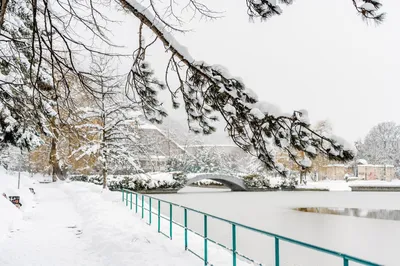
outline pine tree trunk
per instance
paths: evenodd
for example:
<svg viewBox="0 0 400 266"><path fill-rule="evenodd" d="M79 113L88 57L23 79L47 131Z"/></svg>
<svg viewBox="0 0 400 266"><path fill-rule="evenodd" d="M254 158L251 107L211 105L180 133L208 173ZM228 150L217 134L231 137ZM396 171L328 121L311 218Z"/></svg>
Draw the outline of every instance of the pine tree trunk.
<svg viewBox="0 0 400 266"><path fill-rule="evenodd" d="M59 135L58 131L56 127L55 121L55 117L51 119L51 125L53 136L51 140L51 145L49 163L52 169L52 181L55 182L59 179L61 180L65 180L65 175L62 170L59 163L58 152L57 143Z"/></svg>
<svg viewBox="0 0 400 266"><path fill-rule="evenodd" d="M59 164L59 160L57 154L57 143L54 137L51 141L50 161L50 165L52 168L52 174L53 182L55 182L59 179L61 180L65 180L64 173L63 173Z"/></svg>

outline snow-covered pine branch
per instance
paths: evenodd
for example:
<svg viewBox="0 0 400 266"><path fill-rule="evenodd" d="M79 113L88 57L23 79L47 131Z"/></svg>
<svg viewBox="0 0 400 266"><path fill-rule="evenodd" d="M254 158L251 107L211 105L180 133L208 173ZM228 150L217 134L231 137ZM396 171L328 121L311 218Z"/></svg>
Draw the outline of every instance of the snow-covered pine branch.
<svg viewBox="0 0 400 266"><path fill-rule="evenodd" d="M139 31L139 47L134 54L134 63L129 76L126 95L134 102L138 100L148 119L154 122L161 122L166 113L157 99L157 91L165 87L171 91L174 107L178 107L177 97L181 94L189 119L189 127L196 132L211 133L214 129L212 123L216 118L212 112L220 113L228 124L228 131L234 141L242 148L256 155L269 167L284 172L277 164L272 153L271 145L276 145L285 150L293 160L300 163L292 149L304 151L312 158L314 151L319 151L339 160L346 160L352 156L352 152L337 139L318 135L310 129L304 112L296 112L290 115L271 112L270 108L260 108L254 95L240 80L229 75L223 68L194 60L183 46L176 42L169 31L180 31L185 22L174 9L175 1L150 1L150 5L145 7L133 0L118 0L142 22ZM72 123L68 114L66 121L55 121L54 114L59 112L60 101L66 100L59 95L62 87L64 97L71 98L72 86L77 83L80 90L88 93L94 97L99 97L96 91L96 76L84 68L85 64L81 64L81 56L89 58L101 55L111 58L123 56L100 48L100 43L109 47L115 47L106 25L110 21L100 8L114 2L101 0L79 1L66 1L62 0L48 1L9 0L1 1L0 12L0 141L28 147L32 147L40 143L39 134L36 128L49 135L60 132L54 128L47 128L48 118L56 124ZM150 66L146 59L146 50L155 40L146 44L141 35L143 26L147 27L157 35L171 55L166 72L175 72L179 85L177 90L170 87L167 79L164 83L156 79ZM281 13L279 3L288 4L293 1L247 0L250 15L264 17ZM377 0L352 0L357 10L364 18L379 21L384 18L379 12L381 5ZM219 15L197 0L187 0L189 6L194 13L206 18L215 18ZM75 32L76 27L88 34L84 38ZM167 7L165 14L160 12L159 3ZM135 88L136 99L129 90Z"/></svg>
<svg viewBox="0 0 400 266"><path fill-rule="evenodd" d="M256 156L266 165L267 169L274 169L286 176L287 170L275 159L273 146L277 146L285 151L288 157L304 168L311 167L308 157L313 158L319 153L323 153L331 159L344 161L352 159L355 153L351 146L341 139L334 136L323 136L311 129L306 111L296 111L292 114L279 113L278 108L270 104L258 101L257 96L238 78L232 77L224 67L194 60L190 55L185 47L179 44L163 26L163 22L158 20L149 10L134 0L122 1L126 9L131 12L159 38L171 55L166 71L175 71L177 79L180 85L177 89L170 88L166 74L166 86L171 92L173 101L179 91L182 96L188 118L188 124L190 129L195 132L206 134L212 133L215 129L211 123L217 119L213 112L220 113L227 124L226 129L234 142L244 150ZM132 77L127 84L140 97L145 114L158 120L163 117L163 109L159 108L157 96L153 87L148 94L147 88L152 85L143 80L144 88L133 85L138 83ZM146 50L139 47L132 68L131 77L140 76L139 72ZM298 158L297 151L303 151L307 156ZM139 39L140 46L144 45L144 39ZM174 100L174 106L179 107L178 102ZM146 63L146 71L151 72ZM138 31L142 32L142 23Z"/></svg>
<svg viewBox="0 0 400 266"><path fill-rule="evenodd" d="M295 0L246 0L246 4L248 9L247 12L251 19L256 18L261 18L261 20L265 20L272 17L276 15L281 15L283 11L282 8L283 5L291 5ZM361 15L364 20L369 21L373 21L379 23L383 21L385 17L385 13L379 11L382 6L379 0L348 0L351 1L355 8L357 12Z"/></svg>
<svg viewBox="0 0 400 266"><path fill-rule="evenodd" d="M48 66L39 64L40 62L33 60L31 47L33 31L32 26L32 10L28 1L22 0L11 0L2 2L0 17L0 142L7 143L23 148L32 149L42 144L40 133L37 128L47 135L52 135L48 127L47 119L55 116L56 113L53 108L52 102L45 94L51 87L51 78L48 70ZM36 94L34 88L37 88Z"/></svg>

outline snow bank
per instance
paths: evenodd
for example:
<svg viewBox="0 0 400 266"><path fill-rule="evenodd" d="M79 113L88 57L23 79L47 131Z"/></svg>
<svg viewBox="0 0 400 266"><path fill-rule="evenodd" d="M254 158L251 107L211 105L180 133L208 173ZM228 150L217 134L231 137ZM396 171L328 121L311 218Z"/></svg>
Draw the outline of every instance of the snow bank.
<svg viewBox="0 0 400 266"><path fill-rule="evenodd" d="M349 183L345 181L334 181L326 180L328 181L311 182L307 182L307 184L305 185L300 185L296 186L296 188L307 189L327 189L330 191L351 191L351 188L349 187Z"/></svg>
<svg viewBox="0 0 400 266"><path fill-rule="evenodd" d="M349 186L363 186L380 187L400 187L400 180L394 180L390 182L386 181L375 180L372 180L368 181L359 181L349 182Z"/></svg>
<svg viewBox="0 0 400 266"><path fill-rule="evenodd" d="M18 224L22 219L22 212L15 207L10 201L2 196L0 198L0 242L2 242L9 232L11 232L18 228Z"/></svg>
<svg viewBox="0 0 400 266"><path fill-rule="evenodd" d="M29 212L35 207L34 196L29 190L30 187L35 188L36 181L31 178L25 173L21 173L20 184L20 189L18 189L18 175L14 173L7 172L3 167L0 167L0 242L10 233L21 228L23 224L23 216L25 212ZM9 200L8 196L20 196L20 201L22 205L20 209L13 205ZM5 197L3 196L3 192L7 196Z"/></svg>
<svg viewBox="0 0 400 266"><path fill-rule="evenodd" d="M351 186L361 186L382 187L400 187L400 180L394 180L390 182L386 181L372 180L374 181L352 181L348 182L341 180L334 180L336 181L330 180L315 182L309 182L305 185L300 185L295 187L297 188L314 189L329 189L329 191L351 191Z"/></svg>

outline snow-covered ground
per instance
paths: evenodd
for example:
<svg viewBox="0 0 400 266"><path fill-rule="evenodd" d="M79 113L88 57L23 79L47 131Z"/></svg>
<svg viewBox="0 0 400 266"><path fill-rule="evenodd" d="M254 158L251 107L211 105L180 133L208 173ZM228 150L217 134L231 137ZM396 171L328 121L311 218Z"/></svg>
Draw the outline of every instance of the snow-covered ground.
<svg viewBox="0 0 400 266"><path fill-rule="evenodd" d="M20 195L23 206L19 210L3 197L0 198L0 266L26 265L35 266L63 266L80 265L84 266L113 265L135 265L139 266L168 265L203 265L202 261L184 250L184 242L183 233L174 227L174 238L171 240L157 233L157 229L149 226L121 202L121 192L102 191L101 187L93 184L80 182L62 182L46 184L39 184L36 180L23 175L21 179L21 189L17 190L17 178L4 172L3 168L0 172L0 192L9 195ZM201 249L203 242L192 235L189 239L191 246L195 249ZM209 255L227 259L225 260L231 262L229 253L219 254L219 250L215 248ZM165 221L162 228L166 233L169 227ZM34 187L36 195L29 193L29 187ZM221 263L217 265L230 265Z"/></svg>
<svg viewBox="0 0 400 266"><path fill-rule="evenodd" d="M395 187L399 187L400 185L400 180L395 180L388 182L389 181L371 180L365 181L361 180L355 181L351 181L347 182L343 180L327 180L315 182L309 182L308 181L306 185L300 185L296 187L298 188L317 189L327 189L331 191L351 191L351 186L375 186L379 187L380 186L385 187L390 186Z"/></svg>

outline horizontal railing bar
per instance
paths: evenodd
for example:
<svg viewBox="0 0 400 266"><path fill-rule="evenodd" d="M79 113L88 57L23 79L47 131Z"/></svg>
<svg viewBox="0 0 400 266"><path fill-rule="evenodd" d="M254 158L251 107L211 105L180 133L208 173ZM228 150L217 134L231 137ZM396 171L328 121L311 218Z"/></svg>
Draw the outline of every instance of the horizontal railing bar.
<svg viewBox="0 0 400 266"><path fill-rule="evenodd" d="M169 236L163 232L161 230L160 232L161 234L168 238L170 238L170 236Z"/></svg>
<svg viewBox="0 0 400 266"><path fill-rule="evenodd" d="M195 234L196 235L200 236L200 237L204 238L204 236L197 232L189 228L186 228L187 230Z"/></svg>
<svg viewBox="0 0 400 266"><path fill-rule="evenodd" d="M172 219L172 223L182 228L184 228L184 225L180 224L181 223L176 222L173 220Z"/></svg>
<svg viewBox="0 0 400 266"><path fill-rule="evenodd" d="M166 220L169 221L170 219L161 215L160 216L161 218Z"/></svg>
<svg viewBox="0 0 400 266"><path fill-rule="evenodd" d="M149 198L163 202L178 207L183 208L196 213L208 216L208 217L225 222L230 224L234 224L238 227L241 227L248 230L256 232L285 241L291 243L311 249L319 251L328 254L343 258L347 258L348 260L370 266L381 266L383 265L374 263L343 253L324 248L320 247L300 241L283 236L272 233L259 229L255 228L220 217L204 212L182 205L171 202L164 200L151 196L145 194L141 194L127 189L122 189L122 191L133 193L139 195L144 195Z"/></svg>
<svg viewBox="0 0 400 266"><path fill-rule="evenodd" d="M203 261L204 261L204 258L203 258L195 252L192 250L188 248L187 251L188 251ZM207 261L207 265L213 266L213 264L212 264L208 262Z"/></svg>
<svg viewBox="0 0 400 266"><path fill-rule="evenodd" d="M203 261L205 260L199 255L195 252L193 251L189 248L187 250L197 257Z"/></svg>

